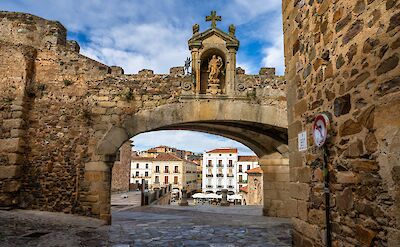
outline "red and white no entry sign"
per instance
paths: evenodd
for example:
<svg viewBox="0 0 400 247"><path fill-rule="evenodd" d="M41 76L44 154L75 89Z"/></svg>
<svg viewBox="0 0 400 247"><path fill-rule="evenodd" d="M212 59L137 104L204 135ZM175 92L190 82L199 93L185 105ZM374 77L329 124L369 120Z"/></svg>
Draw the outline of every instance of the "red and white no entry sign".
<svg viewBox="0 0 400 247"><path fill-rule="evenodd" d="M320 147L324 145L326 141L327 137L328 130L329 126L329 118L324 114L320 114L316 116L313 125L313 130L312 130L314 142L316 146Z"/></svg>

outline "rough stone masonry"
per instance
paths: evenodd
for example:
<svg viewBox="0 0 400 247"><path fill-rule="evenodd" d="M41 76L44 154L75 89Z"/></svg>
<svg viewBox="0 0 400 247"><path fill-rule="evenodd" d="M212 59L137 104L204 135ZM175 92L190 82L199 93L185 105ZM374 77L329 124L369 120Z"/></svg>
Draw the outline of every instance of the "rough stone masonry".
<svg viewBox="0 0 400 247"><path fill-rule="evenodd" d="M400 85L399 49L400 45L400 2L393 0L342 0L294 1L284 0L283 5L283 14L286 70L288 109L290 160L290 195L297 214L293 221L295 230L293 238L296 246L324 246L325 210L322 187L322 158L320 150L311 145L306 152L297 151L297 133L306 130L311 144L311 127L315 114L323 112L330 116L331 122L330 138L328 140L331 200L331 212L333 239L333 246L400 246Z"/></svg>
<svg viewBox="0 0 400 247"><path fill-rule="evenodd" d="M282 77L275 76L273 69L261 69L259 75L246 75L242 69L233 67L238 43L232 30L228 33L212 28L200 33L197 27L190 45L193 53L199 56L211 56L215 52L224 62L229 61L229 78L220 78L230 88L222 87L218 95L196 92L195 75L184 75L182 67L171 68L170 74L155 74L150 70L143 69L137 74L125 75L122 68L102 64L79 54L79 45L74 41L67 41L65 28L58 22L50 21L28 14L1 11L0 16L0 201L1 207L14 207L71 213L101 218L110 222L110 200L111 168L122 144L137 134L158 129L189 129L218 134L243 142L256 152L265 168L269 167L267 179L276 187L267 189L270 196L265 205L265 215L288 216L285 207L288 200L289 167L287 160L287 133L286 84ZM280 154L278 159L262 159L274 153ZM199 78L208 76L203 73Z"/></svg>

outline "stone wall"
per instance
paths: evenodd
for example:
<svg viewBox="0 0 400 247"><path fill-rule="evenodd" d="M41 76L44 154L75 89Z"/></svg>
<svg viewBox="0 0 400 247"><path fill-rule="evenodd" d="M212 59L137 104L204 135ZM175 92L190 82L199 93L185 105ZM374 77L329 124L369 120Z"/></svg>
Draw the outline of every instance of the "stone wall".
<svg viewBox="0 0 400 247"><path fill-rule="evenodd" d="M121 147L119 151L119 160L115 162L112 169L112 173L111 190L113 192L125 192L129 191L130 177L131 165L132 149L131 142L129 141L124 144Z"/></svg>
<svg viewBox="0 0 400 247"><path fill-rule="evenodd" d="M400 209L399 185L400 145L400 69L399 64L400 30L400 6L397 0L331 0L309 1L297 0L293 1L285 0L283 4L283 11L286 75L288 86L288 107L290 162L290 195L292 200L294 219L294 246L324 246L325 211L323 188L322 161L321 151L314 146L311 135L311 125L316 113L326 112L331 120L328 144L330 177L332 230L334 246L397 246L400 242ZM309 147L305 152L297 151L297 133L307 130Z"/></svg>
<svg viewBox="0 0 400 247"><path fill-rule="evenodd" d="M185 85L193 82L192 75L182 75L182 68L172 68L169 74L155 74L150 70L142 70L137 74L125 75L122 68L115 66L110 67L79 54L79 46L75 41L66 41L66 30L61 24L27 14L0 11L0 38L0 111L0 205L81 214L110 220L111 168L115 160L117 148L134 135L142 132L149 131L175 123L210 120L237 121L237 125L218 126L215 122L210 125L198 124L196 128L203 131L225 132L226 136L245 141L250 145L261 146L254 150L261 154L273 151L286 144L286 118L285 81L266 70L259 76L239 75L246 83L243 90L239 89L232 95L211 96L185 95ZM252 132L254 128L253 122L258 124L259 132ZM193 129L195 125L179 127ZM265 138L261 133L268 134Z"/></svg>

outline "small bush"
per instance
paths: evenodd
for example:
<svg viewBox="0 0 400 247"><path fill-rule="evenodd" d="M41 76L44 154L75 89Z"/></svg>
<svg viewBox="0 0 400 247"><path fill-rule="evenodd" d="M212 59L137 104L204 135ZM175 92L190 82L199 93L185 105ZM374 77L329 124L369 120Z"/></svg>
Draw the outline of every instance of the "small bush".
<svg viewBox="0 0 400 247"><path fill-rule="evenodd" d="M63 81L65 86L69 86L73 84L74 82L70 80L64 79Z"/></svg>
<svg viewBox="0 0 400 247"><path fill-rule="evenodd" d="M133 94L131 90L129 88L129 90L123 93L122 96L126 101L131 101L133 98Z"/></svg>

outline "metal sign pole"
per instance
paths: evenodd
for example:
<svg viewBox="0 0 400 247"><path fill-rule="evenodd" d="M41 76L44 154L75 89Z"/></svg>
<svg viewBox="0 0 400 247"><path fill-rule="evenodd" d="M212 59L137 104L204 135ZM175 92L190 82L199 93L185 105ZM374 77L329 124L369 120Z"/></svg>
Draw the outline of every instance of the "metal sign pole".
<svg viewBox="0 0 400 247"><path fill-rule="evenodd" d="M329 179L328 158L328 151L327 146L325 143L322 148L323 152L323 166L324 184L325 204L326 225L326 241L327 247L331 247L332 245L331 233L330 214L330 200Z"/></svg>

